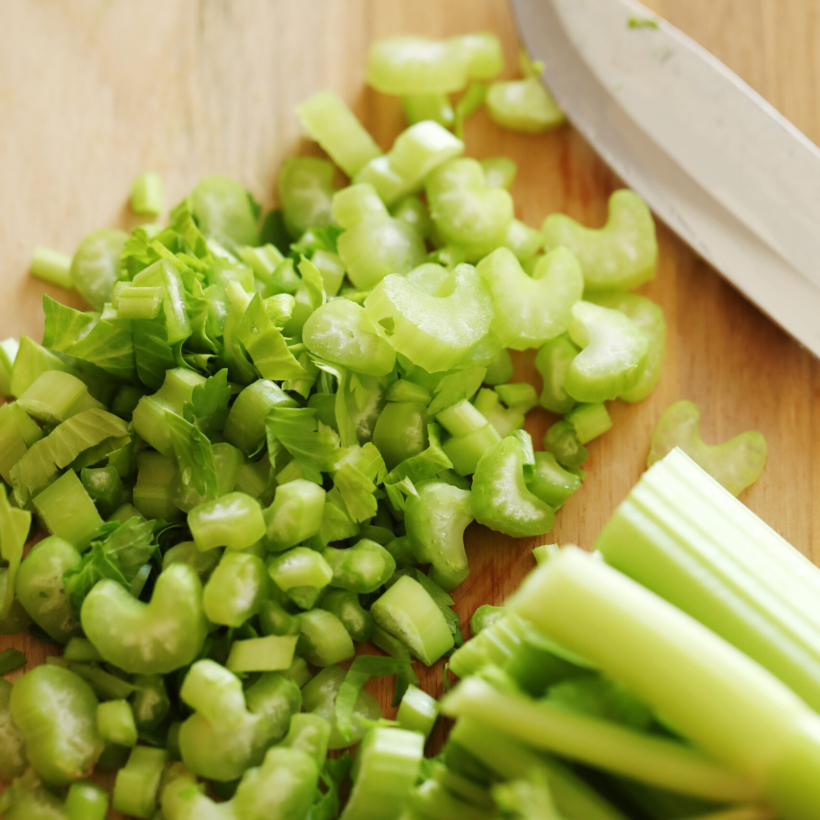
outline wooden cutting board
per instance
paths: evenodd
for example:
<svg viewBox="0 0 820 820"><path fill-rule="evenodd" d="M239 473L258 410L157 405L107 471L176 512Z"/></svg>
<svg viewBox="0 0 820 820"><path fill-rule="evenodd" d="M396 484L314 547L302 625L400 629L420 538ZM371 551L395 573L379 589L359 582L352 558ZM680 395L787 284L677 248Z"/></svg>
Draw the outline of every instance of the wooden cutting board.
<svg viewBox="0 0 820 820"><path fill-rule="evenodd" d="M0 301L0 338L25 333L41 338L43 292L80 307L78 297L32 279L27 272L31 250L37 243L71 253L83 235L100 226L130 227L139 223L128 208L129 185L135 174L150 168L163 174L168 205L177 202L203 174L220 173L238 177L266 207L274 204L278 167L288 155L320 153L301 137L293 106L315 91L329 86L347 100L385 150L404 124L399 103L363 86L366 49L374 38L401 32L441 36L484 29L498 33L505 47L509 77L516 76L518 42L510 10L503 0L139 0L11 0L0 4L0 245L3 291ZM721 441L748 428L763 431L769 444L769 465L743 500L804 553L819 559L820 504L813 503L820 478L820 424L814 404L820 397L820 366L659 224L660 262L656 280L640 290L663 306L669 331L665 373L653 396L637 406L612 403L613 431L591 445L585 484L559 514L553 535L518 542L476 527L467 532L472 573L454 594L463 626L480 603L501 603L533 566L530 548L548 539L590 547L600 528L643 470L652 429L665 408L680 397L694 400L701 409L706 440ZM820 143L820 6L814 0L655 0L649 4L727 63L812 139ZM479 112L466 125L467 155L481 158L504 154L518 161L519 173L512 190L518 217L537 228L547 214L559 209L593 226L604 222L607 197L620 183L571 126L538 137L502 131ZM56 650L25 639L0 637L0 648L17 645L27 653L30 667ZM421 672L424 688L437 695L442 691L442 665ZM535 410L527 425L537 444L548 423L547 414ZM539 383L529 355L518 360L516 377ZM388 704L391 686L382 681L372 689Z"/></svg>

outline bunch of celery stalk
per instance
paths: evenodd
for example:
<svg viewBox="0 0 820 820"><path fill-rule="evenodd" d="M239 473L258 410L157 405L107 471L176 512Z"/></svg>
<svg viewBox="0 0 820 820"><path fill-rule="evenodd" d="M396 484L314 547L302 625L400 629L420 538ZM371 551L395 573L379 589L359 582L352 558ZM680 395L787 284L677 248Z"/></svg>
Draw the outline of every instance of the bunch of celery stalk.
<svg viewBox="0 0 820 820"><path fill-rule="evenodd" d="M797 611L816 583L790 549L675 452L656 465L600 538L605 560L712 628L754 662L606 565L567 550L552 554L507 609L481 608L472 619L473 639L464 644L449 592L469 574L462 533L472 520L513 537L543 536L584 477L585 444L612 426L604 401L645 399L660 378L666 328L659 307L628 290L654 277L657 248L651 214L632 191L614 193L606 226L593 230L553 213L539 231L515 219L509 191L516 165L503 158L464 159L463 121L481 106L503 127L538 133L564 121L526 58L521 81L490 82L504 67L498 38L482 33L439 41L397 37L372 45L366 75L373 88L400 96L410 124L385 155L337 95L322 91L298 107L300 122L331 158L286 159L278 181L280 207L266 215L237 181L208 176L160 222L131 231L95 230L70 257L38 248L32 273L82 293L93 309L80 312L46 296L43 343L25 336L0 343L0 392L15 400L0 407L0 632L23 632L66 648L0 691L0 780L12 783L0 797L3 817L102 820L110 797L87 779L93 772L115 772L113 808L130 816L162 820L542 818L614 820L627 811L654 820L701 816L733 804L725 820L764 820L774 804L787 820L809 818L814 786L814 714L755 662L817 707L814 624ZM422 757L440 705L417 687L412 658L431 666L445 655L462 681L443 704L458 719L442 756ZM131 205L138 213L162 213L162 180L147 173L134 182ZM536 350L544 391L512 381L511 351ZM397 721L386 721L365 683L394 674ZM537 403L559 416L536 453L523 419ZM720 538L752 541L768 563L739 566ZM731 475L737 492L763 469L759 446L753 462ZM35 520L49 535L22 558ZM15 649L0 654L3 673L26 662ZM369 641L387 654L357 657L355 644ZM360 742L356 756L327 757ZM351 181L337 188L333 162Z"/></svg>

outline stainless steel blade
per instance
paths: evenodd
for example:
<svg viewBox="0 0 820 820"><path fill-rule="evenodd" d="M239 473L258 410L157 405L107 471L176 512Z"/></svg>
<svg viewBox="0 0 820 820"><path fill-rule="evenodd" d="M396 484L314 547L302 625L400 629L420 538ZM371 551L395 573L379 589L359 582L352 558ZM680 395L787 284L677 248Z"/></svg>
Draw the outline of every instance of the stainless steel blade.
<svg viewBox="0 0 820 820"><path fill-rule="evenodd" d="M544 62L543 80L572 121L619 176L642 195L661 219L782 327L820 357L820 150L717 59L669 24L658 19L656 28L630 26L629 21L656 17L635 0L511 0L521 37L532 58Z"/></svg>

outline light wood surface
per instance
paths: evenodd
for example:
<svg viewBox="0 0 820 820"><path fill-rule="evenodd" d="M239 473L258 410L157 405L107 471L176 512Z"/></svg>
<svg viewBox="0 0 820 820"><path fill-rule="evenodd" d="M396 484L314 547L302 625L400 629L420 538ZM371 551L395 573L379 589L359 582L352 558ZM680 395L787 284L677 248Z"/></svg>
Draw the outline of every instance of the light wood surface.
<svg viewBox="0 0 820 820"><path fill-rule="evenodd" d="M34 280L26 273L32 247L41 244L71 253L80 239L95 227L137 225L127 206L130 180L148 168L162 173L169 205L178 200L206 173L235 175L266 207L275 203L275 180L282 158L295 153L319 153L301 137L293 105L315 91L329 86L347 100L385 149L403 124L399 103L363 86L365 52L373 38L403 32L442 36L477 30L494 30L503 40L510 77L515 75L517 40L505 0L60 0L6 0L0 4L0 244L3 290L0 300L0 336L42 333L42 292L79 306L78 297ZM636 407L613 403L614 430L591 446L587 481L559 514L554 534L544 539L590 546L603 523L644 469L651 431L664 408L679 398L693 399L701 409L706 440L722 440L747 428L763 431L769 444L769 462L760 480L742 499L805 554L819 559L820 505L814 503L820 453L820 429L814 404L820 394L819 366L659 224L660 260L657 279L640 290L663 305L670 334L664 376L652 397ZM820 143L820 5L812 0L656 0L649 4L727 63L813 140ZM467 154L481 158L505 153L520 164L513 192L518 217L537 227L549 212L561 210L592 225L603 222L607 197L619 182L571 126L546 135L530 136L499 130L481 111L466 125ZM538 540L516 541L473 527L468 533L472 573L455 594L463 625L480 603L501 603L533 565L529 552ZM46 649L27 640L0 638L0 648L13 644L26 650L31 664L42 661ZM425 689L441 694L441 665L421 673ZM534 412L527 426L539 442L548 416ZM530 356L519 359L517 377L537 381ZM388 703L390 686L384 681L373 688Z"/></svg>

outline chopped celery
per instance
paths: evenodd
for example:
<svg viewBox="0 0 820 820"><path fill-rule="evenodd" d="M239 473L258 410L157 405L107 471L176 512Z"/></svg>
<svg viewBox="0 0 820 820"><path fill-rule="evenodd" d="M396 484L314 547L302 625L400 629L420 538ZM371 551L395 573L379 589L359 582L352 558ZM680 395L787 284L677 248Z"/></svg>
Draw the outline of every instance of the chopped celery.
<svg viewBox="0 0 820 820"><path fill-rule="evenodd" d="M427 120L434 121L446 128L451 128L455 122L455 115L447 95L442 93L435 93L431 94L410 94L402 97L402 107L408 123L413 124Z"/></svg>
<svg viewBox="0 0 820 820"><path fill-rule="evenodd" d="M37 246L33 251L31 265L32 276L70 290L74 286L71 274L71 266L72 260L70 256L51 249Z"/></svg>
<svg viewBox="0 0 820 820"><path fill-rule="evenodd" d="M418 732L425 738L428 738L438 716L439 707L437 701L415 686L410 685L402 698L397 715L397 719L401 728Z"/></svg>
<svg viewBox="0 0 820 820"><path fill-rule="evenodd" d="M75 287L95 310L102 310L106 302L110 302L113 288L119 276L119 259L129 235L122 231L103 228L93 232L83 239L74 254L71 265L70 277Z"/></svg>
<svg viewBox="0 0 820 820"><path fill-rule="evenodd" d="M319 143L348 176L353 177L364 164L382 153L370 135L343 101L331 91L325 90L315 94L296 108L298 116L309 135Z"/></svg>
<svg viewBox="0 0 820 820"><path fill-rule="evenodd" d="M366 82L381 93L397 95L447 93L462 89L467 83L473 50L465 46L457 39L439 41L417 36L397 36L378 40L371 45L367 58ZM484 65L486 59L477 54L475 62L479 65Z"/></svg>
<svg viewBox="0 0 820 820"><path fill-rule="evenodd" d="M230 652L226 662L226 668L231 671L240 673L251 672L287 670L292 665L297 642L297 636L282 636L273 635L265 637L236 641L232 644Z"/></svg>
<svg viewBox="0 0 820 820"><path fill-rule="evenodd" d="M133 180L131 188L131 208L135 214L157 216L162 213L164 200L162 179L159 174L152 172L144 172Z"/></svg>
<svg viewBox="0 0 820 820"><path fill-rule="evenodd" d="M63 475L34 497L32 501L34 508L50 533L66 540L80 551L89 545L94 534L103 522L94 504L74 471L69 469Z"/></svg>
<svg viewBox="0 0 820 820"><path fill-rule="evenodd" d="M0 395L7 397L11 397L11 378L15 361L19 347L19 343L17 339L10 337L0 342Z"/></svg>
<svg viewBox="0 0 820 820"><path fill-rule="evenodd" d="M603 403L594 403L592 404L582 404L578 405L565 415L564 419L574 427L579 443L585 444L606 432L612 427L612 422L606 407Z"/></svg>
<svg viewBox="0 0 820 820"><path fill-rule="evenodd" d="M734 495L738 495L759 478L766 464L767 452L766 440L760 432L754 431L744 432L719 445L709 445L702 440L699 430L700 413L696 405L689 401L678 401L671 405L662 415L653 433L650 451L647 460L647 466L651 466L674 449L679 448L730 492Z"/></svg>
<svg viewBox="0 0 820 820"><path fill-rule="evenodd" d="M563 124L566 120L565 115L537 77L532 76L521 80L497 82L490 85L486 99L487 110L492 120L503 127L522 132L539 133Z"/></svg>

